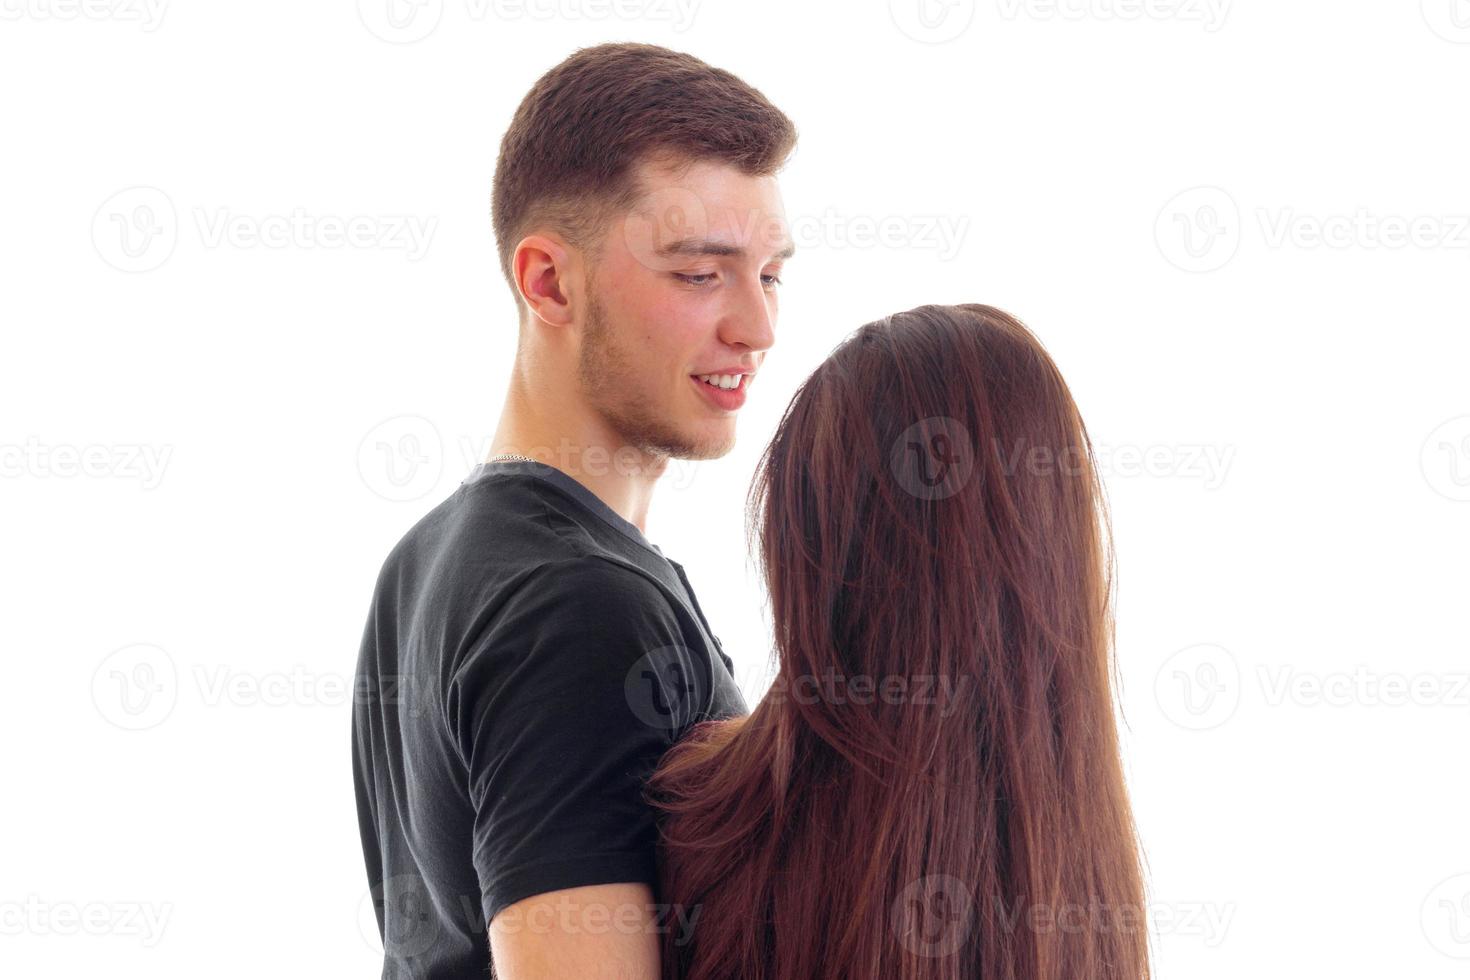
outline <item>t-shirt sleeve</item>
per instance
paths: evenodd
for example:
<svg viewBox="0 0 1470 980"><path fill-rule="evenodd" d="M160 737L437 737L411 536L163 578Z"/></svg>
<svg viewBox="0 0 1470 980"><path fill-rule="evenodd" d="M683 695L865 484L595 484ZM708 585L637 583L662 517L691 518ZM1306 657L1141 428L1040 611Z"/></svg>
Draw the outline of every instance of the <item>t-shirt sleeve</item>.
<svg viewBox="0 0 1470 980"><path fill-rule="evenodd" d="M487 924L505 906L534 895L565 888L617 882L656 883L654 815L642 794L657 762L702 708L699 658L688 648L674 607L656 585L635 572L599 558L581 557L547 564L532 573L491 618L492 624L469 650L453 678L447 704L448 722L468 770L468 796L474 812L473 857Z"/></svg>

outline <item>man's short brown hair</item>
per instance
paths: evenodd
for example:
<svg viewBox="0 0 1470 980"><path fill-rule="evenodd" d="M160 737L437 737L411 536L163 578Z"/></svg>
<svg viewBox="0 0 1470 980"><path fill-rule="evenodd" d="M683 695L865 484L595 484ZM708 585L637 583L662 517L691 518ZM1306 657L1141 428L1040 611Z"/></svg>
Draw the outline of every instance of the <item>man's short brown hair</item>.
<svg viewBox="0 0 1470 980"><path fill-rule="evenodd" d="M541 77L522 100L502 141L493 182L492 215L502 272L521 306L511 264L514 247L536 224L548 224L575 246L591 250L610 218L632 207L641 193L632 172L639 161L666 153L679 160L724 162L751 176L771 176L781 167L796 143L796 130L790 119L747 83L690 55L649 44L611 43L580 49Z"/></svg>

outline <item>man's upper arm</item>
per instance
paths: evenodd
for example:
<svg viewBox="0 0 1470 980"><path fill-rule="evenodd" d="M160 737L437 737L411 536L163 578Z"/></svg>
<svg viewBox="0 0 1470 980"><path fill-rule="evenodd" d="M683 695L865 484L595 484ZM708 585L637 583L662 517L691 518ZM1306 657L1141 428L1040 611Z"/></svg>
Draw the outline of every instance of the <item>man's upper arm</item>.
<svg viewBox="0 0 1470 980"><path fill-rule="evenodd" d="M533 896L503 908L490 923L489 940L495 975L502 980L545 980L574 977L584 980L658 980L660 971L659 948L651 887L641 883L617 883L574 888Z"/></svg>
<svg viewBox="0 0 1470 980"><path fill-rule="evenodd" d="M625 959L630 978L641 968L657 971L657 935L632 923L633 912L651 915L657 835L654 815L642 793L648 777L677 734L686 706L661 685L666 676L683 689L696 661L684 657L682 629L665 595L639 573L596 558L578 558L545 565L503 608L481 644L469 652L453 683L448 722L468 768L468 797L474 812L473 862L481 884L484 915L491 923L492 950L503 945L509 963L537 964L547 956L592 956L613 964ZM667 716L649 710L652 704L679 709ZM499 975L518 978L496 955ZM514 909L521 909L524 923L502 919ZM644 696L650 683L660 689L652 701ZM532 927L550 918L550 931Z"/></svg>

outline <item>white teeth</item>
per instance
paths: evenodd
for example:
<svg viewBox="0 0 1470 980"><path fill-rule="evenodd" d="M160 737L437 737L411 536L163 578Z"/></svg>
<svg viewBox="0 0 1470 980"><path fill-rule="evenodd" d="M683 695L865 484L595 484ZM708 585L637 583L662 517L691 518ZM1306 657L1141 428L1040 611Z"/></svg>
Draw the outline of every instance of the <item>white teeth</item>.
<svg viewBox="0 0 1470 980"><path fill-rule="evenodd" d="M728 374L724 375L703 375L697 376L700 380L726 390L732 390L738 387L740 384L742 376L737 374Z"/></svg>

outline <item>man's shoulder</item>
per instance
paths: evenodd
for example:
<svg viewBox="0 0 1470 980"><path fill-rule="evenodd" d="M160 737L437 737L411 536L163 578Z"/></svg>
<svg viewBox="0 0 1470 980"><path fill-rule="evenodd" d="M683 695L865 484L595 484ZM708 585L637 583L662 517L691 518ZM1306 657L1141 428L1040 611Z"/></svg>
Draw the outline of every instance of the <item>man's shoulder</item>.
<svg viewBox="0 0 1470 980"><path fill-rule="evenodd" d="M456 490L413 523L399 538L383 561L384 570L406 568L441 575L483 571L488 563L500 566L531 566L577 556L580 550L555 525L549 517L547 496L533 479L508 473L459 485Z"/></svg>

